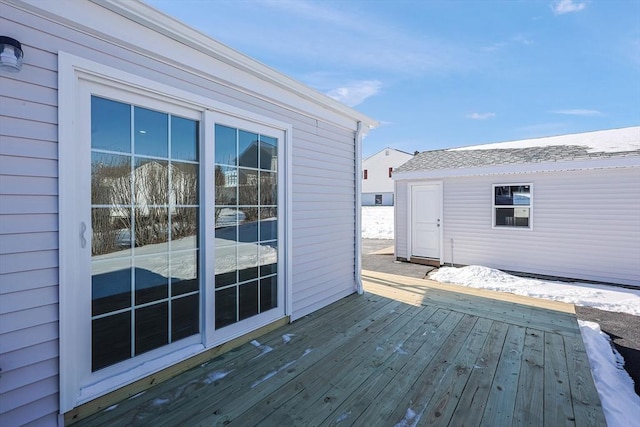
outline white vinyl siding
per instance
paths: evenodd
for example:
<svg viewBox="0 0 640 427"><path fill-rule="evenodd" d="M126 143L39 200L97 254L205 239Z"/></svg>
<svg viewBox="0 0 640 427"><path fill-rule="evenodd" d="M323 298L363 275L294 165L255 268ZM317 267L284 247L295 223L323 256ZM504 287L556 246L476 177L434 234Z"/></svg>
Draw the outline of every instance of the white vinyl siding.
<svg viewBox="0 0 640 427"><path fill-rule="evenodd" d="M55 54L29 48L27 63L35 66L26 66L17 74L1 73L0 78L0 195L2 201L0 205L0 366L2 373L0 384L0 425L19 425L30 422L57 425L58 399L58 294L57 135L57 62ZM34 31L24 31L21 21L10 18L12 12L4 5L0 25L4 32L16 34L28 33L30 38L25 48L46 36Z"/></svg>
<svg viewBox="0 0 640 427"><path fill-rule="evenodd" d="M324 125L316 129L303 130L294 128L293 137L292 201L293 253L292 271L293 293L293 320L298 318L354 292L355 256L355 210L355 156L354 133Z"/></svg>
<svg viewBox="0 0 640 427"><path fill-rule="evenodd" d="M292 220L292 282L285 284L293 288L292 319L296 319L353 292L355 288L355 156L354 139L356 124L354 119L305 101L282 86L272 85L194 50L190 55L199 59L190 65L157 61L150 55L141 55L130 41L150 45L184 46L92 3L82 2L66 18L83 13L89 18L112 22L114 32L98 38L91 35L89 28L81 31L3 2L0 23L4 34L18 38L24 45L25 60L22 72L15 74L2 73L0 77L0 196L0 366L3 372L0 387L0 425L16 425L32 422L55 425L59 408L58 383L58 201L57 52L62 51L247 111L292 125L291 178ZM265 93L243 90L228 82L244 79ZM304 104L309 109L302 113L292 107L294 103ZM119 41L118 34L129 34ZM91 27L90 19L82 24Z"/></svg>
<svg viewBox="0 0 640 427"><path fill-rule="evenodd" d="M580 279L635 285L640 285L640 218L638 214L640 210L640 168L617 168L510 175L449 178L445 180L444 197L444 235L443 244L444 262L468 265L476 264L501 269ZM534 229L492 228L491 188L493 184L521 181L531 183L536 198L531 210L535 223ZM406 216L399 216L398 233L406 233ZM407 249L399 245L398 257ZM403 187L407 182L398 182ZM453 239L453 259L451 249Z"/></svg>

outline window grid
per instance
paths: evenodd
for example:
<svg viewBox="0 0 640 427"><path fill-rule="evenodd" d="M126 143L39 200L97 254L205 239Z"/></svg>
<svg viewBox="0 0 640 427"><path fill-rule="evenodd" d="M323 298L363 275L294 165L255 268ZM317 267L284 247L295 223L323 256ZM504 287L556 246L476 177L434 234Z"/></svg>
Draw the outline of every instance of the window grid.
<svg viewBox="0 0 640 427"><path fill-rule="evenodd" d="M216 299L223 291L235 290L234 317L233 321L217 322L221 314L216 311L216 330L244 319L241 315L242 302L240 295L242 286L249 286L253 283L257 282L257 311L254 315L261 314L263 307L261 295L263 283L277 277L277 272L264 274L261 270L263 257L259 250L256 256L256 264L249 268L256 268L256 275L245 279L241 279L241 267L240 263L241 251L251 245L256 245L256 249L266 246L277 248L277 224L274 235L269 238L263 238L263 228L268 221L263 221L263 209L270 209L275 210L277 219L277 196L272 188L271 194L265 193L264 186L269 179L269 185L274 185L277 191L277 145L273 146L269 141L274 139L264 135L219 125L215 125L217 130L233 131L235 140L234 156L227 154L226 158L220 159L217 151L214 164L217 171L224 175L224 183L216 181L216 193L220 192L229 186L233 186L233 203L220 204L222 197L216 194L215 209L221 211L226 208L235 210L234 233L235 258L236 268L233 273L235 277L234 282L221 285L215 284ZM254 222L256 228L256 238L244 242L241 233L241 227ZM249 186L254 183L257 189L253 203L241 203L247 199L241 193L243 184ZM241 158L251 147L254 142L256 146L255 167L246 165ZM251 135L254 140L247 149L241 151L241 137ZM250 210L255 210L256 217L254 221L239 217ZM273 150L271 156L263 158L263 144ZM222 145L222 140L215 139L216 152ZM263 203L265 199L270 199L276 203ZM216 259L216 269L218 266L218 259ZM248 161L253 163L253 158ZM277 265L277 259L273 262ZM269 309L276 307L272 305Z"/></svg>
<svg viewBox="0 0 640 427"><path fill-rule="evenodd" d="M174 181L174 169L182 164L194 166L196 186L198 185L199 161L173 157L173 144L172 124L174 118L187 120L195 126L195 155L197 159L199 122L166 113L149 110L162 116L166 121L166 142L166 157L138 153L136 145L136 110L146 110L137 106L95 97L91 99L114 102L121 105L127 105L129 109L129 150L121 151L97 148L91 147L93 165L93 154L119 156L128 161L128 174L121 179L128 179L128 203L96 203L92 200L91 209L108 209L125 212L124 221L129 223L128 236L128 244L122 247L122 255L113 254L106 259L92 259L93 266L126 260L130 271L128 288L129 296L128 306L118 309L111 308L97 314L92 313L91 322L130 313L130 328L129 358L133 357L163 345L167 345L174 341L174 331L173 316L181 314L173 311L173 302L180 300L184 301L200 293L198 285L196 289L180 293L174 292L174 285L183 281L194 281L198 283L198 261L199 245L197 232L199 203L178 203L178 197L186 197L179 191L187 186L184 181L180 187ZM159 308L165 303L166 325L156 324L152 326L163 329L167 341L158 345L152 343L150 348L140 350L136 340L140 338L136 333L137 318L140 310L154 306ZM160 235L166 233L166 239L159 243L167 245L165 250L153 250L145 255L146 246L137 247L139 228L143 226L137 223L137 216L140 211L155 210L163 210L166 219L165 228ZM166 296L146 301L139 301L136 272L137 268L154 259L164 258L166 277L158 283L160 287L166 287ZM166 174L162 180L162 188L166 190L164 203L149 203L141 200L137 187L146 180L138 176L138 169L155 162L166 162ZM176 221L180 209L193 209L195 213L195 221L187 226L195 227L194 237L195 241L191 247L174 250L174 235L174 226L178 225ZM193 260L192 271L195 276L191 279L176 280L174 269L179 264L174 264L180 255L186 256L189 260ZM128 359L122 358L103 364L93 361L94 371ZM194 201L198 201L197 189L191 196ZM158 226L162 228L164 224L150 223L153 227ZM126 243L127 230L123 234ZM98 162L99 167L106 166ZM178 340L186 336L178 336Z"/></svg>
<svg viewBox="0 0 640 427"><path fill-rule="evenodd" d="M504 183L492 185L492 228L519 229L532 229L533 184L529 183Z"/></svg>

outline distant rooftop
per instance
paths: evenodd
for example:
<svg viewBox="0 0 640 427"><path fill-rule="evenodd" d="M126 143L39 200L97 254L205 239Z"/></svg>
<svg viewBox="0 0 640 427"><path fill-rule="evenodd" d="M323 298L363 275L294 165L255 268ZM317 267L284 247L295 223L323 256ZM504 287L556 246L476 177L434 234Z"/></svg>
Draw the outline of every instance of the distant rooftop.
<svg viewBox="0 0 640 427"><path fill-rule="evenodd" d="M540 163L622 157L640 157L640 127L626 128L540 138L479 145L449 149L426 151L418 154L396 169L397 173L417 171L422 171L533 163Z"/></svg>
<svg viewBox="0 0 640 427"><path fill-rule="evenodd" d="M363 161L365 161L382 153L388 150L392 150L400 153L405 154L409 156L413 156L414 154L406 152L405 151L390 147L385 147L377 152L363 159Z"/></svg>

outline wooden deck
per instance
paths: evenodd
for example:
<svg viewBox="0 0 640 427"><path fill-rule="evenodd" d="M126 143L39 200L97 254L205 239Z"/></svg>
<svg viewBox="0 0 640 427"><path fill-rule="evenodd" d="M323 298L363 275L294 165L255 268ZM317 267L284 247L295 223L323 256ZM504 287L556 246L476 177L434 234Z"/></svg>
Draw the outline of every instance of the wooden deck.
<svg viewBox="0 0 640 427"><path fill-rule="evenodd" d="M78 425L210 426L215 425L262 426L404 426L441 425L457 426L602 426L606 425L573 309L570 305L505 294L449 286L423 280L364 271L366 295L348 297L313 314L272 332L82 421Z"/></svg>

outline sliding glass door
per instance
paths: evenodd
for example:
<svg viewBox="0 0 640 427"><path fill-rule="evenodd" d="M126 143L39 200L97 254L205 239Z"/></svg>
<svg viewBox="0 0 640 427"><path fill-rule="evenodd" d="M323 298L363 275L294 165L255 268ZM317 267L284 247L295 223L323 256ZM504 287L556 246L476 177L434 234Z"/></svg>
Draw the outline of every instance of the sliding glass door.
<svg viewBox="0 0 640 427"><path fill-rule="evenodd" d="M91 371L96 371L199 333L200 329L199 224L199 121L93 95L91 101Z"/></svg>
<svg viewBox="0 0 640 427"><path fill-rule="evenodd" d="M215 202L214 207L215 233L215 310L214 322L216 330L221 330L224 337L226 328L230 331L245 329L237 324L257 325L266 318L284 315L282 288L278 273L280 232L278 217L280 198L280 170L279 147L283 138L275 131L251 129L250 125L238 126L216 123L214 127L215 148L214 155Z"/></svg>

